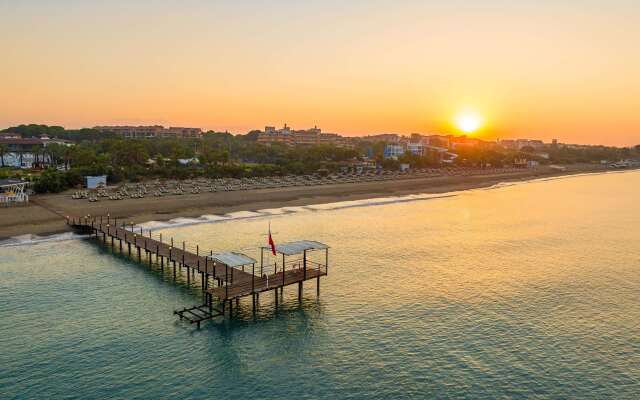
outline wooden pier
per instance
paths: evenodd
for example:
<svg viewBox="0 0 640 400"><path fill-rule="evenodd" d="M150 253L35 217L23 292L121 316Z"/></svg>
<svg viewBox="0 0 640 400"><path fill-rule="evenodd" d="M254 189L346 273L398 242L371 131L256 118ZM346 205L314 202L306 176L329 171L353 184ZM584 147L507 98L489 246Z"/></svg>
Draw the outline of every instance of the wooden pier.
<svg viewBox="0 0 640 400"><path fill-rule="evenodd" d="M227 309L230 318L233 314L233 300L237 304L242 297L252 296L252 305L255 312L260 293L273 290L275 295L275 304L278 305L278 288L282 294L284 286L298 284L298 298L302 298L303 282L316 278L316 288L318 297L320 293L320 277L327 275L328 259L328 246L314 241L302 241L287 243L276 246L276 253L281 256L280 264L264 265L264 252L271 248L261 248L260 264L255 260L241 253L225 252L202 252L199 246L187 248L185 242L175 245L173 238L163 239L162 235L153 235L151 231L136 231L135 226L110 217L95 217L89 216L80 218L67 217L67 223L77 231L94 236L114 248L118 247L121 253L126 253L142 262L144 253L145 262L151 265L153 261L162 268L173 268L174 280L179 271L186 269L187 283L195 282L195 274L199 273L203 297L203 304L173 311L180 318L200 327L200 322L220 316L224 317ZM324 264L307 258L309 253L317 250L324 250L325 254ZM292 261L287 261L286 257L297 256L303 257ZM218 301L218 307L214 307L214 299Z"/></svg>

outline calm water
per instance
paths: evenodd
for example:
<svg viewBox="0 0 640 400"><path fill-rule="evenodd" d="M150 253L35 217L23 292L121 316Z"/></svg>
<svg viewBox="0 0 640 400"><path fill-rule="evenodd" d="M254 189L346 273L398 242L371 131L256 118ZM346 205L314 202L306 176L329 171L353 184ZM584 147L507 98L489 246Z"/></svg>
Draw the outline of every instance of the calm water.
<svg viewBox="0 0 640 400"><path fill-rule="evenodd" d="M0 248L0 399L114 398L327 399L516 398L609 398L632 399L640 397L640 172L565 178L461 193L448 197L365 207L346 207L338 204L288 210L287 214L165 229L161 233L215 250L242 249L255 257L254 248L265 243L266 222L270 219L275 240L315 239L332 245L329 276L323 280L321 297L316 298L314 282L306 284L303 304L298 304L296 287L285 288L284 301L276 313L271 292L262 296L258 314L252 317L250 300L242 302L236 320L207 323L198 331L174 318L173 309L199 303L199 289L183 280L174 285L172 276L113 254L89 239Z"/></svg>

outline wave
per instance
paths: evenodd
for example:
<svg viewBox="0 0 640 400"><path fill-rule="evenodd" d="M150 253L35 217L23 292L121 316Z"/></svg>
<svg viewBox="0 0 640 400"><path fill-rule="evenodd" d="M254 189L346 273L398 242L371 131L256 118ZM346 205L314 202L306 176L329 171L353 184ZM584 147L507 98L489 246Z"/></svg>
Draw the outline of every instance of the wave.
<svg viewBox="0 0 640 400"><path fill-rule="evenodd" d="M136 231L146 232L171 228L178 228L192 225L207 224L245 219L264 218L307 212L329 211L349 208L373 206L450 197L458 195L463 192L448 192L439 194L418 194L347 201L329 203L313 204L305 206L286 207L256 210L258 211L241 211L233 212L222 215L213 215L209 214L191 218L185 217L176 218L166 221L150 221L138 224L132 228Z"/></svg>
<svg viewBox="0 0 640 400"><path fill-rule="evenodd" d="M0 241L0 247L9 247L18 246L33 245L42 243L63 241L76 240L88 237L88 235L84 235L71 232L66 232L64 233L56 234L45 236L30 234L21 235L12 237L6 240Z"/></svg>

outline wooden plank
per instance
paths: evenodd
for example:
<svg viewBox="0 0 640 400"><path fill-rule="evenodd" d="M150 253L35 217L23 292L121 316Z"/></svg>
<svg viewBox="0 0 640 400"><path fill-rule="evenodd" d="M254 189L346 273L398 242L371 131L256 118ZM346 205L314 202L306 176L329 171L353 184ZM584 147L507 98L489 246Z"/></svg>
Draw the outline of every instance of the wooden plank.
<svg viewBox="0 0 640 400"><path fill-rule="evenodd" d="M124 241L124 242L146 250L152 251L163 257L167 257L171 254L171 261L182 261L184 254L184 264L188 267L201 272L205 272L217 279L225 280L224 265L217 263L215 269L216 274L214 276L214 263L211 261L205 261L207 256L199 256L188 251L184 251L180 248L173 248L168 244L151 238L145 237L120 227L109 226L105 221L93 220L93 226L98 233L105 234ZM234 283L250 282L252 278L252 274L238 270L234 270ZM92 225L92 220L77 221L72 227L79 229L91 229Z"/></svg>

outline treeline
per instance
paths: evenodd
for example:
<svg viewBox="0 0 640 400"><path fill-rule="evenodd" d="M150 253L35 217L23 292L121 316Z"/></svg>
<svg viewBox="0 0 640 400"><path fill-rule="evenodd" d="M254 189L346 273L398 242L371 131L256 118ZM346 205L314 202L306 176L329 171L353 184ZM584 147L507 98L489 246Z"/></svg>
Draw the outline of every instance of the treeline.
<svg viewBox="0 0 640 400"><path fill-rule="evenodd" d="M62 128L39 125L23 125L6 130L27 137L45 135L52 137L74 139L75 145L50 144L42 151L51 158L55 167L42 172L33 186L37 192L57 192L82 184L83 175L107 175L110 183L158 178L163 179L182 179L200 177L210 178L264 176L313 173L322 168L333 171L358 155L357 151L328 145L293 148L285 145L274 144L269 146L258 143L255 134L233 135L226 133L208 132L200 139L174 139L170 138L142 139L125 139L97 133L91 130L67 131Z"/></svg>
<svg viewBox="0 0 640 400"><path fill-rule="evenodd" d="M640 144L632 148L623 148L603 146L591 146L587 148L574 148L563 146L548 146L547 152L554 163L565 164L598 162L601 160L606 160L610 162L640 156Z"/></svg>
<svg viewBox="0 0 640 400"><path fill-rule="evenodd" d="M113 134L100 133L92 129L67 130L62 127L32 124L13 127L4 130L25 137L38 137L43 135L72 141L74 145L49 144L42 152L49 156L56 167L45 171L37 179L33 187L39 192L57 192L82 184L83 175L107 175L110 183L158 178L167 179L243 177L314 173L321 169L335 172L355 159L371 158L385 169L397 169L400 163L409 163L413 168L438 167L441 161L437 152L427 150L425 156L418 156L407 153L395 160L383 158L385 142L370 143L362 141L356 143L355 149L342 148L331 145L301 146L292 147L282 144L265 145L257 142L258 130L241 135L209 131L200 139L175 139L167 138L145 139L123 139ZM640 156L640 145L633 148L620 148L600 146L577 148L551 145L540 151L548 153L549 158L542 157L534 148L524 148L519 151L505 149L498 146L482 146L455 149L457 156L455 163L462 166L477 167L489 166L498 167L512 165L515 159L537 160L543 163L588 163L603 160L613 161Z"/></svg>
<svg viewBox="0 0 640 400"><path fill-rule="evenodd" d="M24 138L37 137L45 135L51 138L56 138L75 142L88 141L95 142L107 138L115 138L117 135L110 133L102 133L90 128L84 128L76 130L69 130L59 126L52 126L37 124L24 124L8 128L2 131L16 134Z"/></svg>

